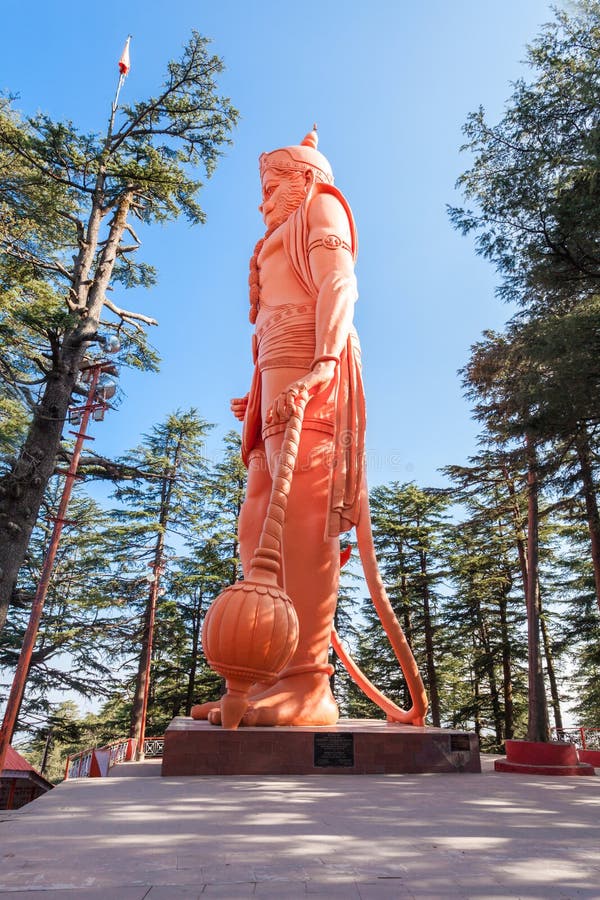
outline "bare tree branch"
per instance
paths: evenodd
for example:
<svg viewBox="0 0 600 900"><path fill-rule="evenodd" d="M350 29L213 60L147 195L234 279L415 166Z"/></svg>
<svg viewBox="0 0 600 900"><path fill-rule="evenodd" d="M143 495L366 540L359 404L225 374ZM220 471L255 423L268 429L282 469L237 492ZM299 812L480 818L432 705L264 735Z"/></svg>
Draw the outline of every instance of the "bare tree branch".
<svg viewBox="0 0 600 900"><path fill-rule="evenodd" d="M122 320L134 325L139 331L144 331L136 322L140 321L148 325L157 326L158 322L156 319L149 317L143 314L121 309L105 297L104 300L104 305Z"/></svg>

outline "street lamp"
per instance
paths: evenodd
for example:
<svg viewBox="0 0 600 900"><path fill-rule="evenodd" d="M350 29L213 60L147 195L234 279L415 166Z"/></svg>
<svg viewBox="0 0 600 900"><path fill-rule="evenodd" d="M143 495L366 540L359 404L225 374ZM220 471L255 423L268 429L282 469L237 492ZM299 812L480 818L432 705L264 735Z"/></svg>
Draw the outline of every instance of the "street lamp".
<svg viewBox="0 0 600 900"><path fill-rule="evenodd" d="M113 363L105 359L92 360L85 356L81 366L77 385L78 389L87 388L86 404L70 406L68 414L69 423L78 427L78 431L70 431L76 438L69 469L58 471L66 475L65 482L57 513L53 518L54 524L47 552L42 565L41 573L17 665L0 732L0 773L3 769L7 751L11 743L23 695L27 676L44 606L63 525L67 523L66 513L75 480L79 478L77 471L84 440L90 439L86 433L90 417L96 420L103 418L107 406L106 387L102 387L100 381L104 375L117 375L117 369ZM116 352L121 347L118 339L111 341L100 335L98 339L106 352Z"/></svg>

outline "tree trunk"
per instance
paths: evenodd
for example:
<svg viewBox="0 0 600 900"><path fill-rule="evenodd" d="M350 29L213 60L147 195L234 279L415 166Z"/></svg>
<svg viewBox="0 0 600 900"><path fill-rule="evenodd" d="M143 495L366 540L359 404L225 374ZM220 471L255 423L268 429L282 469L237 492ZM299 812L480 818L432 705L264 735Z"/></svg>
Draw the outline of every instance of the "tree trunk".
<svg viewBox="0 0 600 900"><path fill-rule="evenodd" d="M158 573L162 562L163 538L161 533L155 553L155 580L150 587L149 594L144 613L141 646L130 720L130 737L136 740L137 754L143 754L142 739L142 725L144 717L144 704L148 704L149 688L149 675L153 646L153 638L157 596L157 589Z"/></svg>
<svg viewBox="0 0 600 900"><path fill-rule="evenodd" d="M550 740L548 717L540 649L540 630L537 587L539 570L538 547L539 516L538 501L538 464L534 439L528 431L526 438L528 505L527 556L527 595L526 599L528 632L528 685L529 691L527 740L544 742Z"/></svg>
<svg viewBox="0 0 600 900"><path fill-rule="evenodd" d="M518 556L520 569L523 585L524 597L527 598L527 582L528 578L527 561L527 554L525 538L523 530L523 519L517 495L514 484L514 480L510 476L507 467L503 466L502 468L504 480L511 500L512 510L512 515L515 531L515 540Z"/></svg>
<svg viewBox="0 0 600 900"><path fill-rule="evenodd" d="M474 700L474 730L479 739L481 732L481 709L480 686L479 679L474 666L473 666L471 671L472 683L472 689ZM475 658L476 650L476 646L475 633L472 634L473 650L473 658Z"/></svg>
<svg viewBox="0 0 600 900"><path fill-rule="evenodd" d="M144 615L143 634L130 723L130 737L137 741L137 754L144 753L141 744L142 733L145 729L144 703L146 697L146 710L150 687L149 680L153 646L154 619L157 599L158 578L163 566L165 533L171 516L171 501L174 482L178 472L183 438L180 433L175 446L172 463L163 471L157 535L152 566L155 577L151 587ZM167 456L169 447L164 451Z"/></svg>
<svg viewBox="0 0 600 900"><path fill-rule="evenodd" d="M408 585L404 555L403 546L400 544L399 553L399 557L401 569L400 589L404 635L411 650L414 654L413 641L413 630ZM410 707L412 700L405 680L404 684L403 703L405 708Z"/></svg>
<svg viewBox="0 0 600 900"><path fill-rule="evenodd" d="M500 624L501 629L502 651L503 689L504 705L504 723L505 739L511 739L514 737L514 711L512 687L512 656L509 635L507 611L508 603L507 597L508 591L503 591L499 600Z"/></svg>
<svg viewBox="0 0 600 900"><path fill-rule="evenodd" d="M600 610L600 520L592 467L588 433L583 425L576 435L575 445L579 463L582 486L586 510L586 516L590 535L591 547L591 554L594 577L596 598L598 607Z"/></svg>
<svg viewBox="0 0 600 900"><path fill-rule="evenodd" d="M401 578L401 592L403 616L403 629L408 644L412 652L414 652L413 643L413 629L412 620L406 575L404 573Z"/></svg>
<svg viewBox="0 0 600 900"><path fill-rule="evenodd" d="M552 642L550 634L547 626L545 612L542 605L541 593L538 582L537 590L538 602L538 607L543 645L551 697L551 701L556 729L561 732L563 726L560 704L560 700L554 664Z"/></svg>
<svg viewBox="0 0 600 900"><path fill-rule="evenodd" d="M477 612L478 626L480 637L484 651L485 657L485 663L484 667L489 685L496 740L497 745L501 745L504 739L503 734L503 719L502 717L492 651L489 636L488 628L484 618L480 605L478 604Z"/></svg>
<svg viewBox="0 0 600 900"><path fill-rule="evenodd" d="M421 571L421 593L423 605L424 625L426 652L426 666L431 708L432 725L439 728L441 724L437 678L434 656L433 624L431 619L429 590L427 582L427 561L425 551L419 551Z"/></svg>
<svg viewBox="0 0 600 900"><path fill-rule="evenodd" d="M32 532L35 525L48 483L53 473L67 411L83 351L79 350L59 359L49 375L40 404L36 409L26 440L19 457L13 468L0 482L0 631L3 628L19 571L26 556Z"/></svg>
<svg viewBox="0 0 600 900"><path fill-rule="evenodd" d="M200 642L201 626L200 628L201 619L202 595L198 599L198 604L193 614L192 631L191 664L188 678L185 707L185 715L189 717L194 700L195 685L197 666L197 660Z"/></svg>

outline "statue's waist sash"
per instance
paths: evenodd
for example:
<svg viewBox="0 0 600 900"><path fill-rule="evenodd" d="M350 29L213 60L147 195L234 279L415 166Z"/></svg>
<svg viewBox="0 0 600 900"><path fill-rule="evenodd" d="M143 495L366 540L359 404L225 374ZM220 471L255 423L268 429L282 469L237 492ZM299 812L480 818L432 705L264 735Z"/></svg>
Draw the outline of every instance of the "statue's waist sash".
<svg viewBox="0 0 600 900"><path fill-rule="evenodd" d="M309 303L296 305L290 304L274 307L263 307L260 318L257 322L255 349L255 359L260 373L277 368L289 368L300 369L303 374L310 370L315 354L315 306ZM333 436L335 419L335 384L332 384L310 400L306 408L303 429L308 430L318 430ZM262 423L261 434L263 439L284 431L286 423L269 424Z"/></svg>
<svg viewBox="0 0 600 900"><path fill-rule="evenodd" d="M292 366L309 370L312 364L315 352L315 305L309 304L285 305L278 307L262 308L257 324L255 348L255 358L261 373L268 369Z"/></svg>

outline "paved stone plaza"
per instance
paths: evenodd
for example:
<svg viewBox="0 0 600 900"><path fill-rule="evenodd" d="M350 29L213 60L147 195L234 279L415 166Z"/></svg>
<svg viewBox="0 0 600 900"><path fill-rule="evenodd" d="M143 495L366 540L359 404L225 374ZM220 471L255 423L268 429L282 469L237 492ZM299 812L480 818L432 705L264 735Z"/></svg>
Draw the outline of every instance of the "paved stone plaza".
<svg viewBox="0 0 600 900"><path fill-rule="evenodd" d="M600 898L600 778L551 778L493 773L491 757L483 758L483 774L159 778L160 762L120 765L110 778L67 782L20 811L0 814L0 897L27 900L187 900L199 897L355 900L462 898L476 900Z"/></svg>

